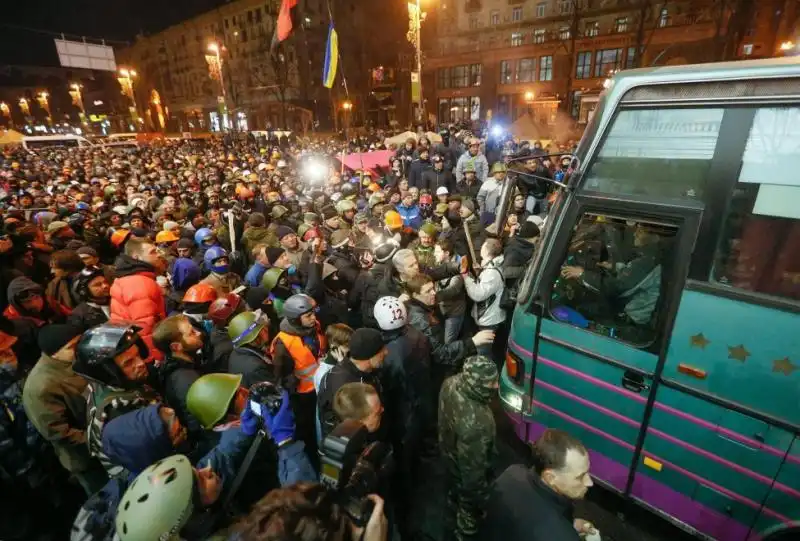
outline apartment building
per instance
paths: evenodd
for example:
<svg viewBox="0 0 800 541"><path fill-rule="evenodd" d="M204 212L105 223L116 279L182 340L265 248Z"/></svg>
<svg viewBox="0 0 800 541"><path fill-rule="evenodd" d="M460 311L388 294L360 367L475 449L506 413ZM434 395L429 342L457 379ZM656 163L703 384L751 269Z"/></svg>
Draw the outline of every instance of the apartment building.
<svg viewBox="0 0 800 541"><path fill-rule="evenodd" d="M488 115L509 123L528 113L544 130L569 119L579 127L590 119L606 79L618 71L632 68L706 62L724 59L762 58L780 54L780 39L792 37L796 24L795 1L777 0L692 0L670 1L642 0L443 0L437 9L435 37L427 40L423 83L427 89L426 110L441 122L451 122L465 119L484 120Z"/></svg>

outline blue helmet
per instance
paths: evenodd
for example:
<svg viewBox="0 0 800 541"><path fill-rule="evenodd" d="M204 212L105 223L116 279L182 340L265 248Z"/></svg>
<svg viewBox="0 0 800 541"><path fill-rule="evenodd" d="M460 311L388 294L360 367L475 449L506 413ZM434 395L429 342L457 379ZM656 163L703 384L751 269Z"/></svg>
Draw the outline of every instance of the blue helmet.
<svg viewBox="0 0 800 541"><path fill-rule="evenodd" d="M89 204L83 201L77 203L75 207L77 211L89 211L92 209L91 208Z"/></svg>
<svg viewBox="0 0 800 541"><path fill-rule="evenodd" d="M224 274L228 272L229 268L229 264L227 263L223 265L216 265L215 261L221 258L228 258L228 253L224 248L217 246L213 246L208 248L204 255L204 262L207 268L211 271L220 274Z"/></svg>
<svg viewBox="0 0 800 541"><path fill-rule="evenodd" d="M204 241L214 236L214 234L211 229L207 228L201 228L196 231L194 238L195 243L198 247L202 246Z"/></svg>

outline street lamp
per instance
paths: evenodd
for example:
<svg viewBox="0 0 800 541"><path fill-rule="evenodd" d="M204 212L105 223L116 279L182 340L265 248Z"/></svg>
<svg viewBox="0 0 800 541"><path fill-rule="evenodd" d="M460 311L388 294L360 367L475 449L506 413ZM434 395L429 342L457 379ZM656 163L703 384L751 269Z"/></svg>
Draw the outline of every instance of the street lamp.
<svg viewBox="0 0 800 541"><path fill-rule="evenodd" d="M222 118L222 129L226 129L226 120L228 115L227 98L223 72L223 61L221 56L222 46L215 42L211 42L207 48L211 55L206 55L206 59L208 64L211 78L217 79L220 85L221 99L221 109L220 113Z"/></svg>
<svg viewBox="0 0 800 541"><path fill-rule="evenodd" d="M128 97L132 101L131 116L135 126L138 119L138 109L135 97L134 86L134 80L137 76L137 72L135 70L126 68L120 68L119 72L118 81L122 88L122 93Z"/></svg>
<svg viewBox="0 0 800 541"><path fill-rule="evenodd" d="M79 117L82 124L86 125L85 110L83 101L82 90L82 85L76 82L70 84L70 88L69 93L72 99L72 103L79 109Z"/></svg>
<svg viewBox="0 0 800 541"><path fill-rule="evenodd" d="M786 41L784 41L780 46L780 50L784 51L788 51L794 49L796 46L796 44L790 40Z"/></svg>
<svg viewBox="0 0 800 541"><path fill-rule="evenodd" d="M19 100L19 106L24 116L29 117L30 115L30 110L28 98L22 97Z"/></svg>
<svg viewBox="0 0 800 541"><path fill-rule="evenodd" d="M348 100L347 100L342 103L342 108L344 112L343 117L344 115L345 127L345 137L349 140L350 116L350 114L353 108L353 104Z"/></svg>
<svg viewBox="0 0 800 541"><path fill-rule="evenodd" d="M52 119L51 112L49 104L49 93L45 91L40 91L36 97L37 101L42 109L46 112L48 124L52 124Z"/></svg>

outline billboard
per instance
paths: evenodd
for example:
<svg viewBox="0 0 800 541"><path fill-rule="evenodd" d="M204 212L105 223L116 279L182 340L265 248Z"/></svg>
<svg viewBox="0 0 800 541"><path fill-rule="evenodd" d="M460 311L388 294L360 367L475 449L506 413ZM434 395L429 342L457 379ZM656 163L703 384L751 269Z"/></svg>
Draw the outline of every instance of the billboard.
<svg viewBox="0 0 800 541"><path fill-rule="evenodd" d="M115 60L113 48L106 45L100 45L83 42L55 39L55 43L61 66L69 68L77 68L110 71L116 71L117 68Z"/></svg>

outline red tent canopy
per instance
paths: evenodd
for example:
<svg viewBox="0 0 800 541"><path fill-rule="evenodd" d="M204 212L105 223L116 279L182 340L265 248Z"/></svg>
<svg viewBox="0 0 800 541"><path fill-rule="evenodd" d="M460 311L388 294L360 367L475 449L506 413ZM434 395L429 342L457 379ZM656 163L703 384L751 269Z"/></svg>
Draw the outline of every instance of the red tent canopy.
<svg viewBox="0 0 800 541"><path fill-rule="evenodd" d="M391 159L394 155L394 152L389 150L381 150L369 152L348 154L343 157L341 155L337 156L344 166L352 170L363 169L369 169L375 176L381 173L375 169L378 167L389 168Z"/></svg>

